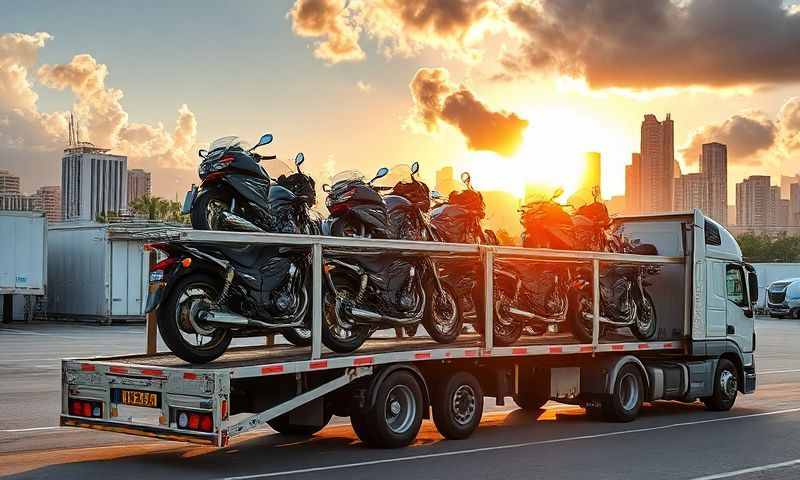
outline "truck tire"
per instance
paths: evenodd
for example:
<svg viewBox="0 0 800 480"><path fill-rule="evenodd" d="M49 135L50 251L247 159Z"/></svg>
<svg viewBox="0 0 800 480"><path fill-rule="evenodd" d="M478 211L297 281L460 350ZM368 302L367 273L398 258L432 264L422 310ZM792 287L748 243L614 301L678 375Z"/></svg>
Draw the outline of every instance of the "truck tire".
<svg viewBox="0 0 800 480"><path fill-rule="evenodd" d="M300 436L310 436L318 432L326 426L333 415L325 409L326 411L323 418L323 424L318 426L316 425L294 425L289 422L289 415L285 414L275 418L267 422L272 429L283 435Z"/></svg>
<svg viewBox="0 0 800 480"><path fill-rule="evenodd" d="M417 380L410 372L400 370L389 374L378 387L374 404L366 409L352 412L351 420L354 430L361 440L370 447L379 448L397 448L406 446L412 443L416 437L422 423L423 409L423 394L421 386Z"/></svg>
<svg viewBox="0 0 800 480"><path fill-rule="evenodd" d="M549 369L538 368L532 371L530 369L526 370L524 374L521 372L519 380L519 392L513 395L514 402L522 409L529 412L537 411L549 400L550 394L550 374Z"/></svg>
<svg viewBox="0 0 800 480"><path fill-rule="evenodd" d="M644 383L642 377L641 372L637 366L631 364L627 364L622 367L618 373L614 384L613 391L608 399L603 402L603 413L606 420L616 422L629 422L635 419L639 412L643 401L644 393Z"/></svg>
<svg viewBox="0 0 800 480"><path fill-rule="evenodd" d="M719 360L714 379L714 391L713 395L702 399L708 410L717 411L727 411L731 409L736 399L738 391L738 370L732 362L724 358Z"/></svg>
<svg viewBox="0 0 800 480"><path fill-rule="evenodd" d="M480 423L483 411L483 394L480 384L475 376L468 372L458 371L442 382L438 382L432 394L432 407L433 419L438 431L447 439L464 439L470 436Z"/></svg>

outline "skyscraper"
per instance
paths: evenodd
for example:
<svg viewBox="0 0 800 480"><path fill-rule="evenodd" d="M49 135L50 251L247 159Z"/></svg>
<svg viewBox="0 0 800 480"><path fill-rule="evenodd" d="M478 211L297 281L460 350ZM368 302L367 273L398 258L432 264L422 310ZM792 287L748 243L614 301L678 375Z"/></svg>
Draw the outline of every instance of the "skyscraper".
<svg viewBox="0 0 800 480"><path fill-rule="evenodd" d="M453 168L452 166L447 166L440 169L436 172L436 191L445 197L447 197L455 188L455 182Z"/></svg>
<svg viewBox="0 0 800 480"><path fill-rule="evenodd" d="M646 213L671 211L672 207L673 196L672 192L674 173L674 125L669 113L663 122L658 121L654 114L646 114L641 125L641 157L640 180L641 210Z"/></svg>
<svg viewBox="0 0 800 480"><path fill-rule="evenodd" d="M789 208L789 225L794 226L800 226L800 183L790 183Z"/></svg>
<svg viewBox="0 0 800 480"><path fill-rule="evenodd" d="M745 179L740 183L736 184L736 226L742 226L751 227L765 226L769 225L769 212L770 208L775 209L774 194L770 184L770 177L763 175L754 175Z"/></svg>
<svg viewBox="0 0 800 480"><path fill-rule="evenodd" d="M781 198L789 199L791 194L791 185L798 183L800 183L800 174L796 174L793 176L781 175Z"/></svg>
<svg viewBox="0 0 800 480"><path fill-rule="evenodd" d="M151 196L151 173L140 169L134 169L127 172L127 186L128 194L127 199L129 203L145 196Z"/></svg>
<svg viewBox="0 0 800 480"><path fill-rule="evenodd" d="M702 154L700 160L700 171L707 183L707 203L704 208L704 212L719 223L726 225L727 223L727 146L718 142L707 143L702 145Z"/></svg>
<svg viewBox="0 0 800 480"><path fill-rule="evenodd" d="M689 173L691 174L682 175L674 179L674 190L673 211L688 211L694 208L699 208L705 212L708 195L708 185L705 176L701 173Z"/></svg>
<svg viewBox="0 0 800 480"><path fill-rule="evenodd" d="M12 174L7 170L0 170L0 194L20 194L20 178Z"/></svg>
<svg viewBox="0 0 800 480"><path fill-rule="evenodd" d="M111 212L121 212L127 209L127 157L108 154L108 149L99 148L84 141L67 147L62 158L62 211L64 220L95 220L98 215Z"/></svg>
<svg viewBox="0 0 800 480"><path fill-rule="evenodd" d="M44 186L39 188L33 196L35 209L45 212L48 222L53 223L62 221L61 203L61 190L60 186Z"/></svg>
<svg viewBox="0 0 800 480"><path fill-rule="evenodd" d="M639 153L632 153L632 163L625 166L625 213L630 214L637 214L642 212L641 205L641 157Z"/></svg>

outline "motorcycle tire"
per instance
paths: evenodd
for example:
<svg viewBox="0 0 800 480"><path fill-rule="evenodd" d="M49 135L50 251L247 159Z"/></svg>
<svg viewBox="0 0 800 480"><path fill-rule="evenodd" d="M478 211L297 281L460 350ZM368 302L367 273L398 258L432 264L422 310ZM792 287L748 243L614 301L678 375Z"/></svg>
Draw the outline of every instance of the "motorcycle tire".
<svg viewBox="0 0 800 480"><path fill-rule="evenodd" d="M655 305L650 295L645 291L642 304L637 305L637 317L632 329L631 329L636 337L641 340L648 340L653 339L657 331L657 318ZM641 315L645 315L648 311L653 315L648 324L640 324L639 320Z"/></svg>
<svg viewBox="0 0 800 480"><path fill-rule="evenodd" d="M583 319L583 314L588 307L588 313L592 314L592 298L584 292L576 291L569 294L568 311L568 317L570 321L573 335L583 343L593 343L593 326ZM585 304L586 300L589 304Z"/></svg>
<svg viewBox="0 0 800 480"><path fill-rule="evenodd" d="M297 347L303 347L310 346L312 342L312 338L310 329L304 328L286 328L281 333L288 342Z"/></svg>
<svg viewBox="0 0 800 480"><path fill-rule="evenodd" d="M230 208L233 195L228 189L222 188L216 188L205 192L197 198L191 209L190 216L192 227L197 230L221 230L218 225L212 225L208 217L208 207L214 200Z"/></svg>
<svg viewBox="0 0 800 480"><path fill-rule="evenodd" d="M350 218L345 217L333 223L331 227L331 236L338 237L351 237L366 238L371 237L366 226L354 221Z"/></svg>
<svg viewBox="0 0 800 480"><path fill-rule="evenodd" d="M425 312L422 324L430 337L439 343L447 344L455 341L458 337L462 330L463 324L463 319L458 304L457 298L448 286L442 284L442 291L443 299L438 299L439 293L433 284L427 290L429 293L426 298ZM441 324L437 307L437 300L446 301L452 310L451 314L452 316L449 320L450 325L443 329L439 325Z"/></svg>
<svg viewBox="0 0 800 480"><path fill-rule="evenodd" d="M500 304L497 300L499 290L495 288L495 309L493 323L493 343L497 346L507 346L516 342L521 336L526 323L510 317L507 313L502 313ZM501 318L505 318L504 325L501 325Z"/></svg>
<svg viewBox="0 0 800 480"><path fill-rule="evenodd" d="M365 325L354 325L348 330L350 334L347 338L343 338L336 330L336 326L338 322L336 315L336 299L332 292L328 291L325 296L325 303L323 307L322 338L322 343L331 350L337 353L348 353L357 350L370 336L372 332L369 326ZM337 289L346 289L349 293L352 289L347 286L341 285L337 285Z"/></svg>
<svg viewBox="0 0 800 480"><path fill-rule="evenodd" d="M180 358L190 363L200 364L210 362L221 356L226 350L232 339L232 330L225 328L217 327L215 332L208 344L201 346L191 345L184 339L177 315L181 297L193 287L197 289L206 289L210 296L216 296L221 288L221 280L204 273L193 273L181 279L171 291L166 300L158 310L157 321L158 330L168 348Z"/></svg>

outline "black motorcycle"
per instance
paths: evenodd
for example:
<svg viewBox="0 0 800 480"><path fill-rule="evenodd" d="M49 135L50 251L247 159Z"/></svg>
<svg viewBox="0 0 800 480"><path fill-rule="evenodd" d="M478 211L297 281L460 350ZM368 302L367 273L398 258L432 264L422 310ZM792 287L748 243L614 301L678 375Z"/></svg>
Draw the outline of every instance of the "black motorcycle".
<svg viewBox="0 0 800 480"><path fill-rule="evenodd" d="M338 352L348 352L357 349L375 330L383 328L414 327L422 323L432 338L441 343L450 343L456 339L461 329L461 321L455 297L451 291L440 282L435 264L429 255L410 252L363 251L354 256L353 251L338 251L333 249L326 252L325 269L326 296L323 335L323 340L328 348ZM419 166L415 162L408 181L400 181L393 187L376 187L373 182L389 174L389 169L381 168L376 176L368 182L357 172L348 172L335 176L333 187L323 186L329 195L326 205L332 215L323 225L323 233L332 235L398 239L409 236L416 240L432 233L426 226L421 212L430 206L426 186L414 178ZM392 192L384 197L380 191Z"/></svg>

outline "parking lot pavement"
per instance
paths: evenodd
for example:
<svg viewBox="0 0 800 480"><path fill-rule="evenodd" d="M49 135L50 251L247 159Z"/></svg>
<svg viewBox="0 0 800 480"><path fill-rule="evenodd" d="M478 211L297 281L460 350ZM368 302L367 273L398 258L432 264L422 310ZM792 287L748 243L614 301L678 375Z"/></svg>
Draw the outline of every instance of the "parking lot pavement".
<svg viewBox="0 0 800 480"><path fill-rule="evenodd" d="M498 478L622 478L706 478L767 479L800 478L800 336L800 321L758 318L756 322L758 344L756 357L759 387L756 394L741 397L732 411L722 414L704 411L699 404L687 405L674 402L658 402L645 408L641 417L632 424L612 424L588 420L581 408L550 403L545 410L533 416L508 406L489 408L476 434L464 441L444 441L427 421L414 447L389 451L363 448L345 419L338 419L312 439L303 440L281 437L267 429L238 439L227 449L215 449L114 434L55 427L60 403L60 357L140 353L144 346L144 326L26 325L0 325L0 474L18 478L138 477L159 478L321 478ZM264 339L249 339L254 345Z"/></svg>

